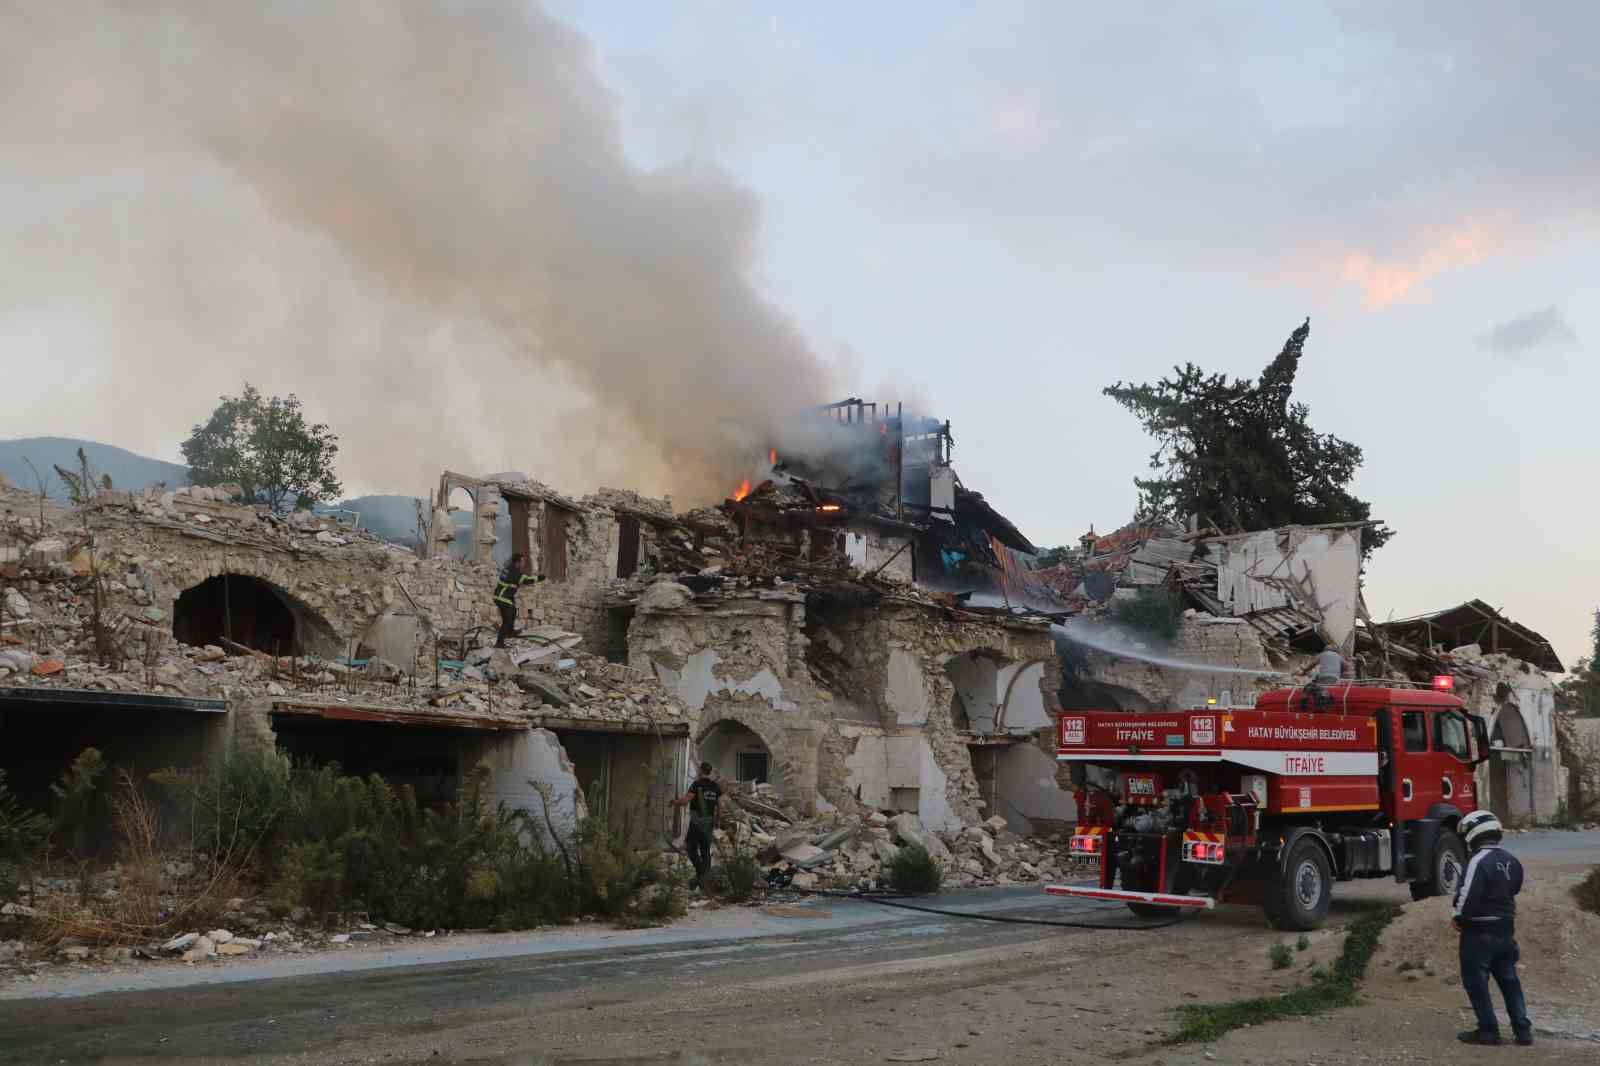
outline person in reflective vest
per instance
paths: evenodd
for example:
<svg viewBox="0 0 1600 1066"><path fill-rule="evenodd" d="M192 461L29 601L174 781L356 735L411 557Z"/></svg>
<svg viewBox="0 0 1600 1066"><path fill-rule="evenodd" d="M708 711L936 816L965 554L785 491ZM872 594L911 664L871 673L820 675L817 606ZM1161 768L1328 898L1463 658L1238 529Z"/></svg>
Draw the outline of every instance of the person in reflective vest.
<svg viewBox="0 0 1600 1066"><path fill-rule="evenodd" d="M525 554L518 553L512 556L499 575L494 594L494 601L500 613L501 625L496 645L497 649L505 647L507 638L515 635L516 609L515 598L522 585L536 583L544 578L528 574L528 561Z"/></svg>

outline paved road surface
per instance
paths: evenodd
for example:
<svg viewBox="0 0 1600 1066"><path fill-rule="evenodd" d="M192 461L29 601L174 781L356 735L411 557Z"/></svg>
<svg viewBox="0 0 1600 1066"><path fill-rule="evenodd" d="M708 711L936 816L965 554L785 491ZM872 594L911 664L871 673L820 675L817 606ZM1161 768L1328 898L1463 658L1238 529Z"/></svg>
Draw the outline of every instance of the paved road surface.
<svg viewBox="0 0 1600 1066"><path fill-rule="evenodd" d="M749 927L712 930L669 929L601 938L594 935L492 938L461 949L446 944L414 953L427 961L398 966L396 956L333 956L221 967L151 966L126 976L22 990L31 998L0 998L0 1063L305 1062L471 1062L505 1064L790 1061L845 1062L855 1053L838 1048L810 1059L793 1047L773 1047L787 1030L777 1014L787 995L848 1028L859 1014L882 1011L859 986L893 999L902 980L954 995L1025 972L1043 975L1068 968L1055 960L1127 954L1130 966L1159 947L1214 944L1229 936L1260 936L1260 915L1246 908L1225 908L1162 932L1096 932L983 922L885 909L868 903L828 899L777 916L761 915ZM1136 924L1120 906L1048 899L1033 890L1001 889L940 897L939 906L1011 916L1077 920L1120 927ZM1540 865L1567 867L1600 857L1600 833L1516 834L1510 843L1521 856ZM1346 920L1372 901L1406 899L1404 887L1379 880L1339 885L1334 920ZM719 1004L741 1002L765 1011L772 1016L751 1020L750 1031L765 1033L759 1045L740 1040L740 1015L729 1016ZM932 1015L910 1025L906 1039L949 1022ZM1096 983L1113 1001L1121 993L1108 981ZM630 1018L649 1019L637 1033L629 1033ZM1057 999L1050 1007L1071 1010L1070 999Z"/></svg>

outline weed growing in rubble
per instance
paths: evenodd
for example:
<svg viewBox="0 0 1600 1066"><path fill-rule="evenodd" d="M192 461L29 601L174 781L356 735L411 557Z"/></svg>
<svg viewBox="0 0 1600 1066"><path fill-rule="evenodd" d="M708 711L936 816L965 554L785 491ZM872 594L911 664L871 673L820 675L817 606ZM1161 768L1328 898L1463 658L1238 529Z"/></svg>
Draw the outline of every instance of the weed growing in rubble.
<svg viewBox="0 0 1600 1066"><path fill-rule="evenodd" d="M1272 970L1281 970L1289 968L1293 961L1293 953L1287 943L1279 942L1273 944L1268 952Z"/></svg>
<svg viewBox="0 0 1600 1066"><path fill-rule="evenodd" d="M64 834L105 823L88 815L108 802L117 838L116 892L97 892L108 879L77 853L80 887L74 898L58 892L39 904L36 927L47 942L73 937L96 944L147 942L219 921L228 900L248 893L248 884L265 885L268 904L280 915L302 906L326 921L339 912L353 912L415 928L530 928L589 914L637 925L659 925L686 912L683 884L663 870L658 850L634 847L629 829L600 808L566 835L492 799L486 766L468 775L456 801L432 807L421 804L411 787L394 788L380 778L343 775L336 766L294 769L277 753L234 751L203 769L152 774L153 789L124 771L110 795L95 792L105 766L96 753L85 753L56 787L56 820L25 811L0 785L0 873L16 869L0 887L9 897L23 874L31 881L45 859L54 824Z"/></svg>
<svg viewBox="0 0 1600 1066"><path fill-rule="evenodd" d="M271 750L231 749L207 766L192 770L163 770L151 775L151 781L164 787L188 823L193 847L211 862L227 862L231 858L242 859L258 850L290 803L290 765L287 758Z"/></svg>
<svg viewBox="0 0 1600 1066"><path fill-rule="evenodd" d="M1183 599L1180 595L1164 587L1148 586L1137 589L1133 595L1115 600L1113 607L1113 617L1128 628L1159 636L1168 641L1176 636L1184 611Z"/></svg>
<svg viewBox="0 0 1600 1066"><path fill-rule="evenodd" d="M20 873L33 862L48 833L49 821L45 817L22 806L15 798L6 784L4 771L0 769L0 900L9 900L17 894Z"/></svg>
<svg viewBox="0 0 1600 1066"><path fill-rule="evenodd" d="M1301 934L1296 941L1296 951L1303 952L1309 949L1311 945L1310 939L1306 934Z"/></svg>
<svg viewBox="0 0 1600 1066"><path fill-rule="evenodd" d="M753 853L739 848L708 871L703 886L707 893L732 903L741 903L750 899L765 880L764 871Z"/></svg>
<svg viewBox="0 0 1600 1066"><path fill-rule="evenodd" d="M1578 883L1572 887L1571 892L1580 909L1600 916L1600 866L1596 866Z"/></svg>
<svg viewBox="0 0 1600 1066"><path fill-rule="evenodd" d="M95 748L85 748L75 759L61 779L49 787L56 804L51 833L75 855L82 855L87 851L97 822L97 784L106 767L101 753Z"/></svg>
<svg viewBox="0 0 1600 1066"><path fill-rule="evenodd" d="M926 849L911 844L898 850L890 865L890 885L896 891L920 894L930 894L938 891L942 882L942 870Z"/></svg>

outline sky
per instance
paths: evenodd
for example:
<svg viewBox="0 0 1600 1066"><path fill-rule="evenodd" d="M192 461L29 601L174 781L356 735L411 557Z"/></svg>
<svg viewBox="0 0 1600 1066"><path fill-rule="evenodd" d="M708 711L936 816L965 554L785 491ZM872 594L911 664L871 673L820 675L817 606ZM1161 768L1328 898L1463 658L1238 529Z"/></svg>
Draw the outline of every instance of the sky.
<svg viewBox="0 0 1600 1066"><path fill-rule="evenodd" d="M1480 597L1551 639L1566 663L1583 654L1600 584L1594 463L1600 200L1600 5L1550 2L1528 15L1505 3L1149 4L664 2L634 3L481 4L482 15L413 15L452 5L341 5L338 21L306 27L246 15L195 28L179 4L120 5L83 24L0 13L0 59L43 58L1 65L0 90L31 103L0 120L11 150L0 163L0 435L77 434L172 459L183 429L247 376L273 391L296 391L343 435L347 489L420 493L441 467L525 470L580 493L601 482L692 496L727 475L695 442L718 412L849 394L911 402L952 420L959 475L1045 546L1125 523L1152 444L1101 389L1114 381L1152 381L1179 362L1254 377L1307 316L1312 328L1295 391L1316 426L1366 450L1355 490L1398 533L1369 563L1365 595L1376 618L1403 617ZM77 79L49 58L100 46L102 62ZM251 64L277 46L296 63Z"/></svg>

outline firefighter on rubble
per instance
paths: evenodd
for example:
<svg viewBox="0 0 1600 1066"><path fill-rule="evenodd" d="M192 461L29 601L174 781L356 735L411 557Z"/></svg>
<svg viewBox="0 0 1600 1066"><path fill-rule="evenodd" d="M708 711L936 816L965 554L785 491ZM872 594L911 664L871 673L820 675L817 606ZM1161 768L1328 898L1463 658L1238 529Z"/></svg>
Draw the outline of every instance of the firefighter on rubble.
<svg viewBox="0 0 1600 1066"><path fill-rule="evenodd" d="M516 635L516 595L523 585L541 582L544 577L531 575L528 571L528 560L526 554L518 553L513 555L499 575L494 594L494 601L500 613L501 624L495 648L504 648L509 637Z"/></svg>
<svg viewBox="0 0 1600 1066"><path fill-rule="evenodd" d="M1491 811L1479 809L1460 819L1458 830L1472 851L1455 897L1452 923L1460 933L1460 978L1477 1018L1477 1028L1459 1034L1460 1041L1471 1044L1501 1045L1502 1041L1488 983L1492 975L1505 1001L1517 1045L1532 1045L1533 1033L1516 967L1520 952L1515 936L1515 898L1523 883L1523 870L1517 858L1502 847L1502 825Z"/></svg>

